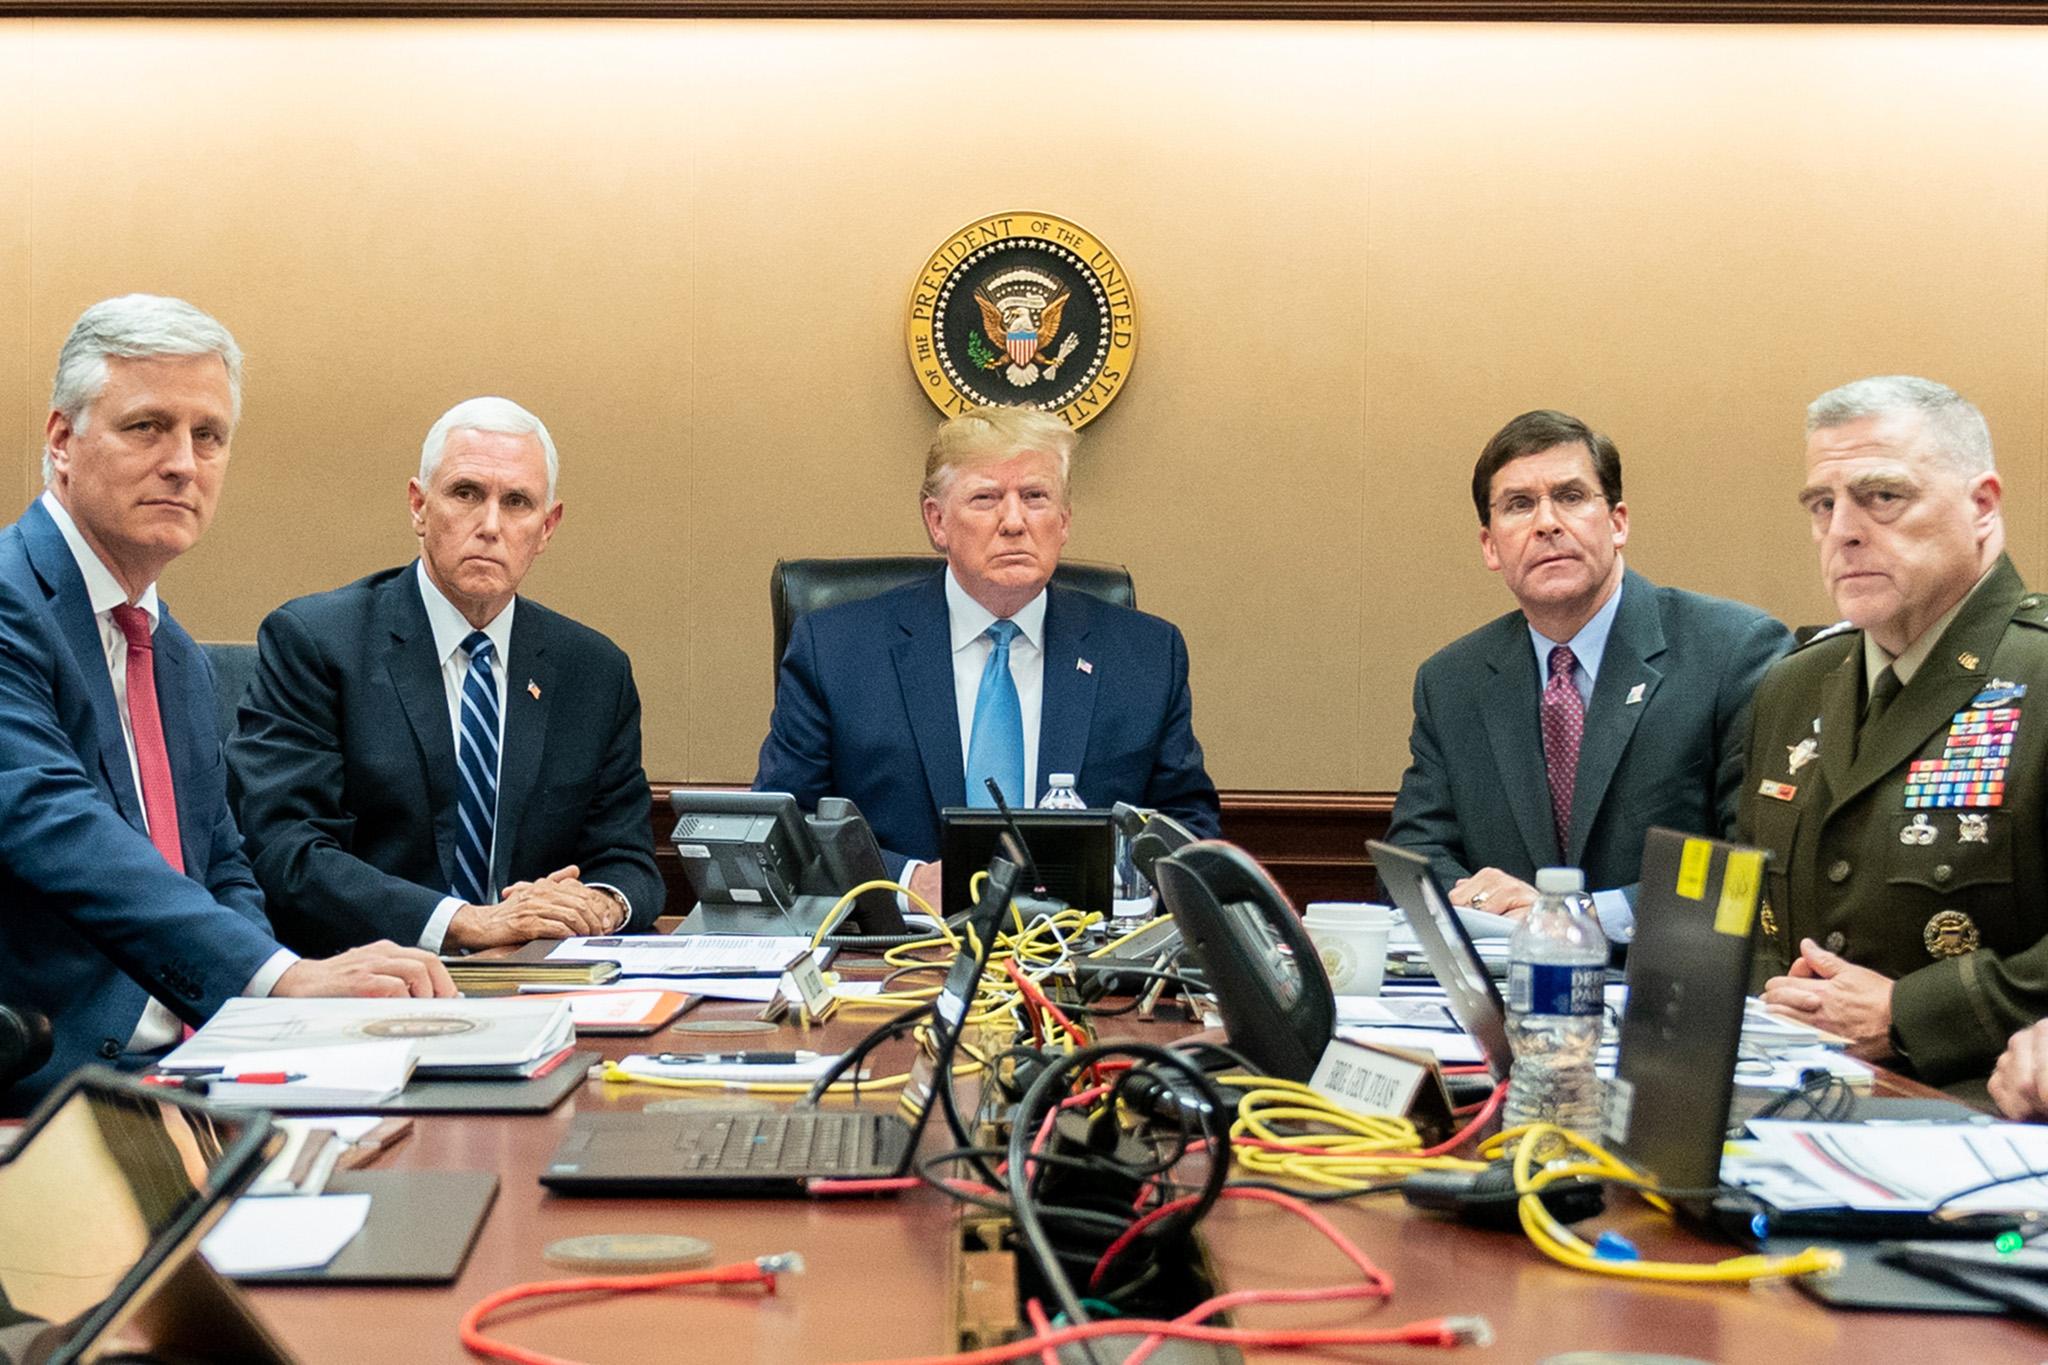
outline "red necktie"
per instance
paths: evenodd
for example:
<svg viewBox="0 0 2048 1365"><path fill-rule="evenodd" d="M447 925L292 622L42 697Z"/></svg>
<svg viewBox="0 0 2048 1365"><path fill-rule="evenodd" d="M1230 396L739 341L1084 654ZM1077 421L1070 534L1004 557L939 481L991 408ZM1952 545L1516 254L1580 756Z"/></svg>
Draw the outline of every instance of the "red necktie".
<svg viewBox="0 0 2048 1365"><path fill-rule="evenodd" d="M127 641L126 690L134 746L151 841L174 870L181 873L184 869L172 775L155 688L153 644L147 614L138 607L125 604L113 607L110 615Z"/></svg>
<svg viewBox="0 0 2048 1365"><path fill-rule="evenodd" d="M1555 646L1550 655L1550 677L1541 697L1541 729L1560 855L1569 858L1569 833L1577 763L1584 731L1584 704L1573 679L1577 660L1568 646Z"/></svg>

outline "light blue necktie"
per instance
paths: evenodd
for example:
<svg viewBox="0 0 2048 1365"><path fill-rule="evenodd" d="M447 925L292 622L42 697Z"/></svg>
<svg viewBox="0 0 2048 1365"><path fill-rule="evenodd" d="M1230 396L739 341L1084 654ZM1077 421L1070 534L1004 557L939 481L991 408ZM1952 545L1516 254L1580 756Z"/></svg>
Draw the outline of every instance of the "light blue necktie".
<svg viewBox="0 0 2048 1365"><path fill-rule="evenodd" d="M499 706L492 665L493 643L482 631L474 631L462 642L471 663L462 689L460 719L457 867L452 893L470 904L490 905L491 859L499 767Z"/></svg>
<svg viewBox="0 0 2048 1365"><path fill-rule="evenodd" d="M1010 646L1021 630L1012 620L993 621L985 633L994 643L979 686L971 730L966 763L967 804L972 807L992 807L994 803L987 790L986 780L994 777L1009 804L1020 807L1029 805L1024 792L1024 746L1021 704L1010 669Z"/></svg>

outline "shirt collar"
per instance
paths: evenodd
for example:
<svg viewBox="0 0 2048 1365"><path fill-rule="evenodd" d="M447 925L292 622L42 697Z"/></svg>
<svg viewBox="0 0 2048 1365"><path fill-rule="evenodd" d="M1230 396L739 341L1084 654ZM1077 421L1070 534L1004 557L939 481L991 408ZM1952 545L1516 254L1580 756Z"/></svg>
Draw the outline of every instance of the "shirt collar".
<svg viewBox="0 0 2048 1365"><path fill-rule="evenodd" d="M1578 666L1590 681L1597 679L1600 663L1617 613L1625 585L1625 578L1606 601L1569 641L1553 641L1531 626L1527 627L1538 659L1538 677L1547 677L1551 651L1560 644L1569 646Z"/></svg>
<svg viewBox="0 0 2048 1365"><path fill-rule="evenodd" d="M1991 570L1987 569L1962 598L1896 657L1889 655L1867 632L1863 633L1866 693L1886 666L1890 666L1902 686L1907 685L1930 656L1941 637L1990 575Z"/></svg>
<svg viewBox="0 0 2048 1365"><path fill-rule="evenodd" d="M129 601L127 593L85 539L68 511L47 487L40 497L41 504L58 527L84 580L92 612L97 616ZM156 585L151 583L134 604L147 614L152 634L159 621L160 609Z"/></svg>
<svg viewBox="0 0 2048 1365"><path fill-rule="evenodd" d="M434 637L437 659L444 667L474 629L460 611L450 602L429 577L422 561L416 561L416 578L421 597ZM502 667L509 658L509 643L517 599L516 595L497 616L482 628L493 644L496 658Z"/></svg>
<svg viewBox="0 0 2048 1365"><path fill-rule="evenodd" d="M981 636L997 618L987 608L971 597L959 583L949 564L945 574L945 592L948 609L952 651L956 653ZM1025 641L1042 651L1044 622L1047 606L1047 589L1042 591L1010 618L1018 627Z"/></svg>

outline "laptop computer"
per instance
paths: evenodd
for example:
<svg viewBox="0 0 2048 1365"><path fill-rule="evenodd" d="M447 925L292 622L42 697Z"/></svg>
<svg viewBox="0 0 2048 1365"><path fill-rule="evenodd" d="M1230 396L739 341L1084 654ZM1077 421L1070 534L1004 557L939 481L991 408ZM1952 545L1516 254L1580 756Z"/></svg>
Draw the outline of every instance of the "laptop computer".
<svg viewBox="0 0 2048 1365"><path fill-rule="evenodd" d="M604 1113L579 1115L538 1179L544 1187L566 1194L686 1196L801 1195L814 1180L891 1178L908 1175L938 1085L945 1082L1001 920L1013 898L1019 874L1015 865L999 857L989 864L989 876L967 922L978 950L958 954L933 1005L930 1049L921 1049L899 1103L910 1117L875 1109L836 1110L802 1106L766 1113L714 1110L699 1114Z"/></svg>
<svg viewBox="0 0 2048 1365"><path fill-rule="evenodd" d="M1603 1133L1623 1159L1667 1189L1709 1191L1718 1184L1752 958L1754 922L1768 854L1757 849L1656 827L1646 837L1628 967L1628 997L1621 1025L1616 1073L1609 1085ZM1683 1201L1699 1213L1707 1200Z"/></svg>
<svg viewBox="0 0 2048 1365"><path fill-rule="evenodd" d="M1504 1003L1490 973L1425 857L1383 842L1369 841L1367 846L1381 880L1407 920L1439 984L1444 988L1453 1018L1480 1046L1489 1074L1496 1083L1507 1078L1513 1058L1506 1027Z"/></svg>

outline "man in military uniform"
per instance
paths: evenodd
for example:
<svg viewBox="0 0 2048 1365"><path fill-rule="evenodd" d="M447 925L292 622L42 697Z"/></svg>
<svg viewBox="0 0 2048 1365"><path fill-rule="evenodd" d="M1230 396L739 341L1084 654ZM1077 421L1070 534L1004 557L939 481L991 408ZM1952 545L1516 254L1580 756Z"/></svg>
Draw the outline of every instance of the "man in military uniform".
<svg viewBox="0 0 2048 1365"><path fill-rule="evenodd" d="M2004 553L2000 484L1983 416L1950 388L1922 379L1894 376L1864 379L1822 395L1807 410L1807 481L1799 500L1810 515L1825 584L1845 621L1775 665L1757 694L1739 824L1746 837L1774 853L1761 920L1759 969L1765 1001L1793 1016L1851 1039L1858 1053L1977 1095L2011 1033L2048 1013L2048 717L2033 714L2048 705L2048 600L2029 591Z"/></svg>

